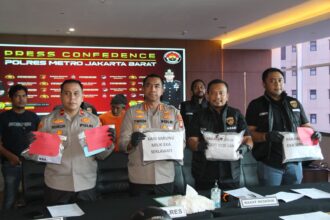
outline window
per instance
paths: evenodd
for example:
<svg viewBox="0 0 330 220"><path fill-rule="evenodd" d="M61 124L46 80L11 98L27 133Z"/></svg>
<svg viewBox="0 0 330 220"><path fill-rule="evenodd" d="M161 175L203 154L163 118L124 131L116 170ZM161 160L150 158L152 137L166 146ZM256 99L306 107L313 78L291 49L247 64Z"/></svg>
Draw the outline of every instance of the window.
<svg viewBox="0 0 330 220"><path fill-rule="evenodd" d="M310 99L312 100L316 100L317 98L317 93L315 89L311 89L310 92Z"/></svg>
<svg viewBox="0 0 330 220"><path fill-rule="evenodd" d="M312 124L316 124L317 122L317 114L310 114L310 123Z"/></svg>
<svg viewBox="0 0 330 220"><path fill-rule="evenodd" d="M330 100L330 89L328 89L328 94Z"/></svg>
<svg viewBox="0 0 330 220"><path fill-rule="evenodd" d="M292 76L297 76L297 67L296 66L292 66Z"/></svg>
<svg viewBox="0 0 330 220"><path fill-rule="evenodd" d="M296 53L296 45L292 45L292 53Z"/></svg>
<svg viewBox="0 0 330 220"><path fill-rule="evenodd" d="M317 51L317 42L315 41L310 41L310 51Z"/></svg>
<svg viewBox="0 0 330 220"><path fill-rule="evenodd" d="M311 69L310 67L310 76L316 76L316 67L312 67Z"/></svg>
<svg viewBox="0 0 330 220"><path fill-rule="evenodd" d="M286 67L281 67L281 69L283 73L284 77L283 75L284 81L285 84L286 82Z"/></svg>
<svg viewBox="0 0 330 220"><path fill-rule="evenodd" d="M281 47L281 60L286 60L286 47Z"/></svg>
<svg viewBox="0 0 330 220"><path fill-rule="evenodd" d="M297 90L291 90L292 97L297 98Z"/></svg>

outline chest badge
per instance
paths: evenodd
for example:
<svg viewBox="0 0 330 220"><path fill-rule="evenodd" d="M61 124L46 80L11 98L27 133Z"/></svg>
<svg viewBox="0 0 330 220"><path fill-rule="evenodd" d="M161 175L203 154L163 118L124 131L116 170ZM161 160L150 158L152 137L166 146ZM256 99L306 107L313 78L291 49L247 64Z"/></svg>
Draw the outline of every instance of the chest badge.
<svg viewBox="0 0 330 220"><path fill-rule="evenodd" d="M227 125L231 126L234 125L235 121L234 117L227 117L226 120Z"/></svg>
<svg viewBox="0 0 330 220"><path fill-rule="evenodd" d="M297 101L290 101L290 106L291 104L292 108L297 108L298 106L298 105Z"/></svg>

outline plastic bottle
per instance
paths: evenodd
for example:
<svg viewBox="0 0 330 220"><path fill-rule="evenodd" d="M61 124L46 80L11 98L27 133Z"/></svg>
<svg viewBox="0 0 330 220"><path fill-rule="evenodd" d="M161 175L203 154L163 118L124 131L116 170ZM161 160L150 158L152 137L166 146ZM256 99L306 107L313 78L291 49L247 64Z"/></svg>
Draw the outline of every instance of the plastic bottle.
<svg viewBox="0 0 330 220"><path fill-rule="evenodd" d="M211 190L211 199L214 203L215 208L220 208L221 206L221 190L218 186L218 180L215 180L215 184L213 188Z"/></svg>

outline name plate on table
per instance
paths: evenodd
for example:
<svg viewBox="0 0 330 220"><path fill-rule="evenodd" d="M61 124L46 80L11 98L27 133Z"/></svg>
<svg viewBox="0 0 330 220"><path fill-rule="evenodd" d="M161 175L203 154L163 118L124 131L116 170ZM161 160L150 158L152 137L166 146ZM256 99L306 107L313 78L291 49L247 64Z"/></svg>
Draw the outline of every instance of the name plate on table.
<svg viewBox="0 0 330 220"><path fill-rule="evenodd" d="M262 198L241 198L239 199L241 208L249 208L262 207L275 206L279 206L279 205L278 201L276 197L264 197Z"/></svg>
<svg viewBox="0 0 330 220"><path fill-rule="evenodd" d="M165 210L170 216L172 218L184 217L187 216L185 209L181 206L170 206L166 207L161 207L161 209Z"/></svg>
<svg viewBox="0 0 330 220"><path fill-rule="evenodd" d="M143 153L143 161L145 162L149 161L166 160L183 160L183 149L184 131L153 131L151 132L145 132L146 138L142 141Z"/></svg>

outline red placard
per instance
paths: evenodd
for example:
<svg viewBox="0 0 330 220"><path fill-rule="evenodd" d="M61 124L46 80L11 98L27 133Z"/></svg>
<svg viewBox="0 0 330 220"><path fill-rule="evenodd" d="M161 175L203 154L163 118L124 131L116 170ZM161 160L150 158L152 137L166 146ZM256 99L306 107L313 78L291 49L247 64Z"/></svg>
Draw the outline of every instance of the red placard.
<svg viewBox="0 0 330 220"><path fill-rule="evenodd" d="M125 94L128 100L130 106L138 103L143 102L142 82L146 75L154 73L167 78L165 85L164 101L177 107L183 100L185 96L185 50L178 48L129 48L107 47L82 47L50 46L28 45L11 45L1 44L0 49L0 111L12 108L7 93L10 86L19 83L28 87L29 91L28 97L29 103L27 107L33 111L42 115L51 112L55 106L60 104L60 84L66 79L74 78L81 81L84 87L84 101L94 105L99 113L107 112L110 108L109 104L112 97L120 93Z"/></svg>
<svg viewBox="0 0 330 220"><path fill-rule="evenodd" d="M92 151L97 150L103 148L110 147L112 144L112 140L111 142L109 135L108 137L108 132L109 126L106 125L106 126L97 127L92 129L85 130L86 142L88 147L88 151Z"/></svg>
<svg viewBox="0 0 330 220"><path fill-rule="evenodd" d="M42 132L32 132L36 135L36 140L30 145L29 150L29 154L41 155L46 156L51 156L53 157L58 155L59 153L59 149L61 142L60 138L57 134L53 134Z"/></svg>

